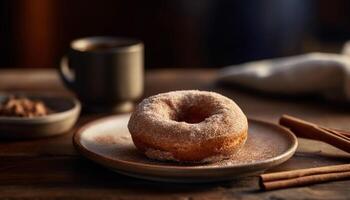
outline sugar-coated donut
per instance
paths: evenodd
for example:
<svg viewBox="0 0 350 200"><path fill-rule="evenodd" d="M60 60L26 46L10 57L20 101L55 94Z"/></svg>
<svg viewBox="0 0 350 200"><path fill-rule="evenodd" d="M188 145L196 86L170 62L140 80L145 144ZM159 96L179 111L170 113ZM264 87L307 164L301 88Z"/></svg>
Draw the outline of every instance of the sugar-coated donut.
<svg viewBox="0 0 350 200"><path fill-rule="evenodd" d="M159 94L145 99L137 106L128 123L128 128L131 134L135 146L148 157L152 159L163 160L168 160L182 162L213 162L225 159L240 149L244 144L247 138L248 125L247 118L239 107L230 99L217 93L204 91L190 90L184 90Z"/></svg>

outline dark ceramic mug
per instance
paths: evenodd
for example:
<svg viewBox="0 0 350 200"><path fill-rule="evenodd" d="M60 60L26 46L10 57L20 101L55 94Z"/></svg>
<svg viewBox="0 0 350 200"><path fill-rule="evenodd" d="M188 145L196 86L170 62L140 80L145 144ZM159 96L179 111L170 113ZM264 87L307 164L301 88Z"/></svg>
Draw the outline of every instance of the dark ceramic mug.
<svg viewBox="0 0 350 200"><path fill-rule="evenodd" d="M60 76L67 87L76 93L83 104L84 109L90 111L102 111L127 112L132 110L133 106L133 101L139 98L143 94L144 78L144 68L143 63L144 61L143 54L144 49L142 41L126 38L104 37L89 37L75 40L70 43L70 49L67 55L62 58L59 70Z"/></svg>

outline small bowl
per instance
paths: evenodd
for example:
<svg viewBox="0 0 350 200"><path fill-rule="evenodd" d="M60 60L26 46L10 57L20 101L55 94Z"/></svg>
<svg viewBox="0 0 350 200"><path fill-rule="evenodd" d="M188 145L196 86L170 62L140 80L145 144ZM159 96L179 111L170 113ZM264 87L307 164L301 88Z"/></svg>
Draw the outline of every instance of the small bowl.
<svg viewBox="0 0 350 200"><path fill-rule="evenodd" d="M13 94L9 94L1 93L0 96L0 104L10 95L18 95L26 97L30 99L40 100L46 104L50 108L55 112L44 116L28 118L20 117L16 117L0 116L0 138L36 138L52 136L63 134L70 130L75 124L79 116L81 108L81 104L76 98L70 97L66 97L50 95L18 93Z"/></svg>

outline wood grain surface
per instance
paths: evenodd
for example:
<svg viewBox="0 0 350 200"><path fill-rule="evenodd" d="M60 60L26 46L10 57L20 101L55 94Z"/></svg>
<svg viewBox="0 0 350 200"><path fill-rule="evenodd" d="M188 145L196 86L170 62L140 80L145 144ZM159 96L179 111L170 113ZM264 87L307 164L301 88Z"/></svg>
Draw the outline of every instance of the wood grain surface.
<svg viewBox="0 0 350 200"><path fill-rule="evenodd" d="M327 199L350 199L350 181L342 181L268 192L259 191L257 176L227 182L204 184L177 184L159 183L132 178L112 172L85 159L78 154L72 145L72 136L76 128L89 121L107 115L103 114L94 115L83 113L78 123L74 129L65 135L45 139L16 141L4 140L0 141L0 199L143 199L179 199L183 200L208 199ZM249 117L277 123L279 117L285 113L327 126L339 129L350 129L350 106L323 101L317 97L282 97L262 95L254 91L248 91L226 86L218 86L215 82L216 72L212 70L191 70L163 69L165 70L147 71L146 76L145 96L177 89L192 89L213 90L228 96L237 102ZM0 91L22 91L56 93L64 95L72 95L72 93L66 90L60 81L55 71L51 69L23 70L0 70ZM336 164L349 163L350 155L325 143L303 139L299 139L300 144L297 152L291 160L269 171L279 171Z"/></svg>

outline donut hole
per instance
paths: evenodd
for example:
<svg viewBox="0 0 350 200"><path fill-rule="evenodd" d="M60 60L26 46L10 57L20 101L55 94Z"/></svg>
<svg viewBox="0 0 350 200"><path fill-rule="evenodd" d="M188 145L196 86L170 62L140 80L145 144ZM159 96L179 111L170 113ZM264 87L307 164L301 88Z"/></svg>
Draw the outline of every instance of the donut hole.
<svg viewBox="0 0 350 200"><path fill-rule="evenodd" d="M163 99L159 102L156 105L153 109L159 115L167 119L172 120L178 122L185 122L191 124L197 124L204 121L208 118L212 116L217 110L217 103L213 97L205 95L187 95L180 98L176 98L170 99L169 98Z"/></svg>
<svg viewBox="0 0 350 200"><path fill-rule="evenodd" d="M176 118L173 120L180 122L184 122L188 123L193 124L199 123L203 121L207 118L211 116L211 114L210 110L201 108L197 106L190 106L192 107L185 108L180 111L182 112L177 113Z"/></svg>

